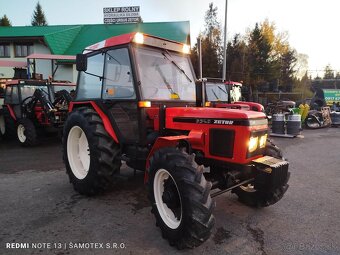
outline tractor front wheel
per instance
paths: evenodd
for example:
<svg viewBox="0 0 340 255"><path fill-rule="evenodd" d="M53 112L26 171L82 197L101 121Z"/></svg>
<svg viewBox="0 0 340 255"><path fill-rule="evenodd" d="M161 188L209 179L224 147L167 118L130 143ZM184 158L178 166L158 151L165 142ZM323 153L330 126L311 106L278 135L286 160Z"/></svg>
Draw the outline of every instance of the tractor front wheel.
<svg viewBox="0 0 340 255"><path fill-rule="evenodd" d="M18 140L22 146L33 146L36 144L37 140L36 128L31 120L24 118L17 120L17 136Z"/></svg>
<svg viewBox="0 0 340 255"><path fill-rule="evenodd" d="M210 196L211 183L207 182L202 172L194 161L194 157L187 154L175 148L163 148L156 152L150 160L149 179L149 196L152 206L152 212L155 216L156 220L156 225L160 227L163 238L168 239L170 245L175 245L178 249L191 248L198 246L208 239L214 224L214 218L212 214L213 202Z"/></svg>
<svg viewBox="0 0 340 255"><path fill-rule="evenodd" d="M289 177L289 172L287 178L284 182L281 187L279 187L273 190L256 190L253 183L246 185L241 186L234 189L231 191L238 196L240 202L244 203L246 205L253 207L265 207L274 204L280 200L289 187L288 183ZM275 144L268 140L265 150L265 155L271 156L277 158L283 159L282 153L280 149Z"/></svg>
<svg viewBox="0 0 340 255"><path fill-rule="evenodd" d="M106 131L102 120L94 110L86 107L82 107L72 112L65 123L63 134L63 158L66 166L66 170L70 180L73 185L75 190L84 195L93 195L104 192L112 186L114 179L114 174L119 171L122 162L119 158L120 148L113 140Z"/></svg>

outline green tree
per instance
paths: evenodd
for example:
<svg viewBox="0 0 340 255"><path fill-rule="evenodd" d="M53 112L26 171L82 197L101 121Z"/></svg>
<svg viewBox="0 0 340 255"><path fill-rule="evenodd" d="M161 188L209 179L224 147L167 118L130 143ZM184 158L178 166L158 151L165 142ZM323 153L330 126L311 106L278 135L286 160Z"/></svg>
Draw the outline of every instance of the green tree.
<svg viewBox="0 0 340 255"><path fill-rule="evenodd" d="M334 71L330 65L327 65L324 70L324 75L323 79L333 79L335 78L334 73Z"/></svg>
<svg viewBox="0 0 340 255"><path fill-rule="evenodd" d="M255 27L250 33L248 46L249 48L248 60L249 66L249 74L251 81L255 89L259 85L271 79L270 67L269 57L270 59L271 46L266 38L262 34L258 23L256 23Z"/></svg>
<svg viewBox="0 0 340 255"><path fill-rule="evenodd" d="M221 77L222 58L223 54L221 44L221 28L220 24L217 20L217 7L214 7L213 3L210 3L207 11L205 15L205 28L204 33L199 34L199 38L201 38L202 58L203 77ZM197 75L198 73L198 63L199 61L197 56L198 52L197 43L193 48L193 53L191 56L191 58Z"/></svg>
<svg viewBox="0 0 340 255"><path fill-rule="evenodd" d="M228 42L227 51L227 76L226 76L228 80L248 82L247 78L248 68L247 55L248 57L248 47L244 39L243 40L240 34L236 34L231 42Z"/></svg>
<svg viewBox="0 0 340 255"><path fill-rule="evenodd" d="M4 15L0 20L0 26L12 26L11 22L10 21L6 15Z"/></svg>
<svg viewBox="0 0 340 255"><path fill-rule="evenodd" d="M39 2L38 2L34 11L32 18L31 25L34 26L47 26L48 24L46 20L46 18L41 6Z"/></svg>

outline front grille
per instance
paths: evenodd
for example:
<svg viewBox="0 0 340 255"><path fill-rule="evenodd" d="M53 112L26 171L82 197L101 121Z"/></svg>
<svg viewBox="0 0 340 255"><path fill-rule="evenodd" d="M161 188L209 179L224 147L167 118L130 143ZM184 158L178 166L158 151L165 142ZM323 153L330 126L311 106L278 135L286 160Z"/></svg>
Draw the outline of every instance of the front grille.
<svg viewBox="0 0 340 255"><path fill-rule="evenodd" d="M210 129L209 135L210 139L209 148L210 154L213 155L223 157L232 158L233 156L234 143L235 135L235 131L233 130L219 129Z"/></svg>

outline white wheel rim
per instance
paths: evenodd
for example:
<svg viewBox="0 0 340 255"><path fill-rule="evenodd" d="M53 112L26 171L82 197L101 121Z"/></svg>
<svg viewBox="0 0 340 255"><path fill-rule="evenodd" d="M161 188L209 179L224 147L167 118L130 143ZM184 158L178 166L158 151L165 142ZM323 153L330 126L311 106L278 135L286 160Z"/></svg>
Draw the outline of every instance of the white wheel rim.
<svg viewBox="0 0 340 255"><path fill-rule="evenodd" d="M247 184L249 185L244 186L246 185L241 185L240 187L243 191L248 192L256 192L256 191L253 184Z"/></svg>
<svg viewBox="0 0 340 255"><path fill-rule="evenodd" d="M90 165L90 154L88 142L87 138L83 130L78 126L73 126L68 135L67 142L67 154L70 167L72 171L76 178L80 179L84 179L87 175L89 171Z"/></svg>
<svg viewBox="0 0 340 255"><path fill-rule="evenodd" d="M20 142L23 143L26 141L25 128L22 124L19 124L17 128L17 135Z"/></svg>
<svg viewBox="0 0 340 255"><path fill-rule="evenodd" d="M154 183L153 183L155 202L159 213L163 221L169 228L174 229L178 228L181 223L183 211L182 213L182 204L179 191L176 183L171 175L167 170L163 169L159 169L156 173L154 179ZM162 197L164 192L164 184L167 179L171 178L175 185L180 199L181 213L180 219L176 218L175 214L174 213L164 202Z"/></svg>
<svg viewBox="0 0 340 255"><path fill-rule="evenodd" d="M0 131L2 135L5 134L5 122L4 117L2 114L0 117Z"/></svg>

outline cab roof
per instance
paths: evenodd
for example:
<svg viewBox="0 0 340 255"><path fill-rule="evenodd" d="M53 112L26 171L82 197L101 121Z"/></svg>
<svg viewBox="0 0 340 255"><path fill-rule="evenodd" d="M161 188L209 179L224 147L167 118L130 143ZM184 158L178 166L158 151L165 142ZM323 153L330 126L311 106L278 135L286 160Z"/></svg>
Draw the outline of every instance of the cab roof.
<svg viewBox="0 0 340 255"><path fill-rule="evenodd" d="M114 36L89 46L85 48L84 53L86 53L97 50L104 49L110 47L122 45L131 43L142 44L159 48L181 52L188 53L190 52L184 52L184 48L188 48L189 46L185 44L167 39L162 38L155 36L143 33L135 32L124 34L118 36ZM144 38L140 42L141 37Z"/></svg>

